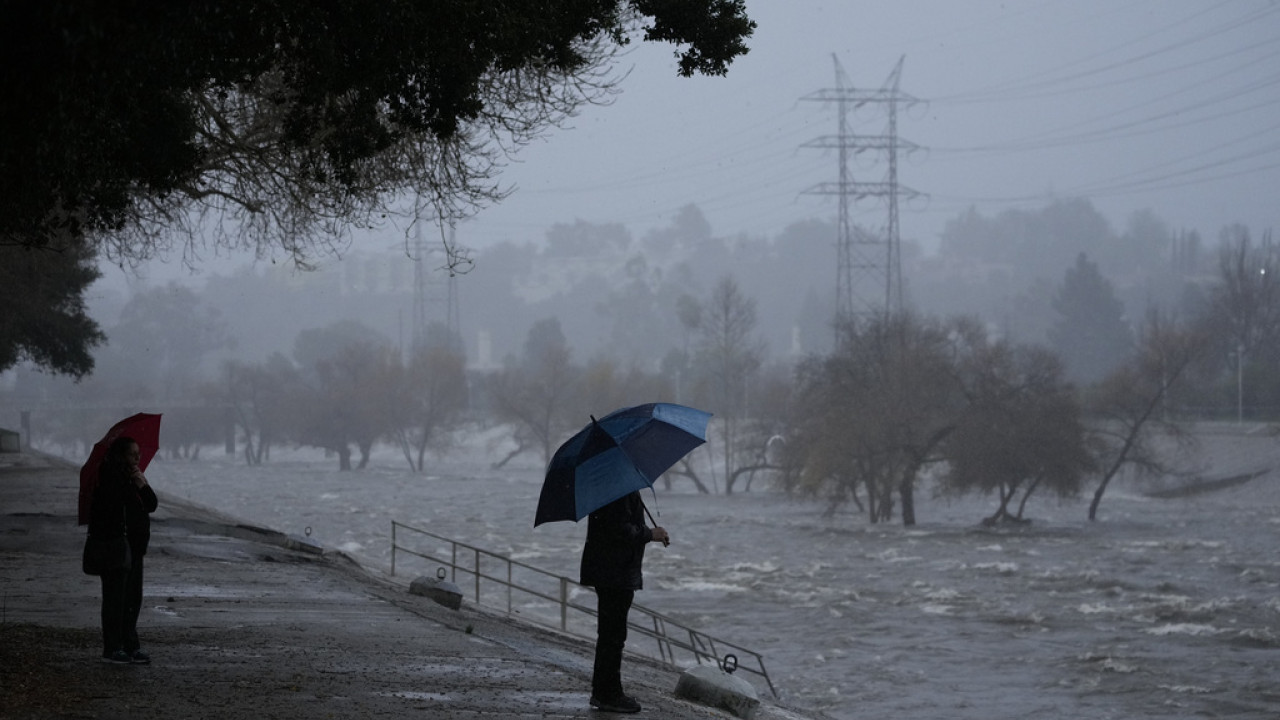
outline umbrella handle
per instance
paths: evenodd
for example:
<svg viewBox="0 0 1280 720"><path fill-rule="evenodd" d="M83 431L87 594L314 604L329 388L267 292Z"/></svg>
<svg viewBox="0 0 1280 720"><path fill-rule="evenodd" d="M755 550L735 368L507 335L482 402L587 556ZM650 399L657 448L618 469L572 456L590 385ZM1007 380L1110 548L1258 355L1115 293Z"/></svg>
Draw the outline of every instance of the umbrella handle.
<svg viewBox="0 0 1280 720"><path fill-rule="evenodd" d="M647 516L654 527L658 527L658 525L652 514L651 514L646 505L645 506L642 500L641 504L644 511ZM663 542L664 546L669 546L669 539Z"/></svg>

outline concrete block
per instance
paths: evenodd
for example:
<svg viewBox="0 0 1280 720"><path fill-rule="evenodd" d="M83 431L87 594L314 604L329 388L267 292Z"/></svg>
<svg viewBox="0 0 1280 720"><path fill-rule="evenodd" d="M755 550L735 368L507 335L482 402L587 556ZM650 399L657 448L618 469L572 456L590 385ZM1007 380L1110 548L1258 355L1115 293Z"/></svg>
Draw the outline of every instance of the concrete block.
<svg viewBox="0 0 1280 720"><path fill-rule="evenodd" d="M285 546L290 549L320 555L324 554L324 547L310 538L296 535L290 535L286 537Z"/></svg>
<svg viewBox="0 0 1280 720"><path fill-rule="evenodd" d="M749 719L760 704L756 691L747 681L714 667L700 665L688 669L681 673L674 692L677 697L727 711L739 718Z"/></svg>
<svg viewBox="0 0 1280 720"><path fill-rule="evenodd" d="M410 593L427 597L442 605L454 610L460 609L463 595L457 585L442 578L435 578L422 576L413 580L410 585Z"/></svg>

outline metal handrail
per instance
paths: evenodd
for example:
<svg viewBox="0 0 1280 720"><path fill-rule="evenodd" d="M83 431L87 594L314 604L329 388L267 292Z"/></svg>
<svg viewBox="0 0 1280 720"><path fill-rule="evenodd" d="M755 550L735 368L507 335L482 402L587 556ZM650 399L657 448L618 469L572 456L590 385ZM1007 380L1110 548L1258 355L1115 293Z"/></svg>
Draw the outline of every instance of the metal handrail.
<svg viewBox="0 0 1280 720"><path fill-rule="evenodd" d="M505 608L508 615L517 614L539 623L587 639L593 638L592 627L579 631L570 620L572 610L588 617L596 617L596 609L571 601L571 586L583 587L573 580L487 550L393 520L392 529L391 575L395 577L397 552L433 562L443 563L449 570L449 580L462 589L457 575L469 576L473 602L477 604L501 608L502 603L486 602L482 581L495 583L505 591ZM656 654L642 653L674 668L678 667L677 650L690 654L697 665L707 660L722 668L725 655L753 659L753 664L739 663L738 669L757 675L764 679L775 698L777 692L766 670L760 653L694 629L672 618L638 604L633 604L628 629L656 641ZM513 597L515 591L558 607L558 623L539 618L538 614L517 610ZM402 545L399 529L449 544L448 558ZM516 568L536 577L556 581L554 592L531 588L515 579ZM482 567L482 558L489 558L505 565L505 573L495 574ZM471 565L459 564L459 550L470 559ZM637 614L648 619L643 624L632 620Z"/></svg>

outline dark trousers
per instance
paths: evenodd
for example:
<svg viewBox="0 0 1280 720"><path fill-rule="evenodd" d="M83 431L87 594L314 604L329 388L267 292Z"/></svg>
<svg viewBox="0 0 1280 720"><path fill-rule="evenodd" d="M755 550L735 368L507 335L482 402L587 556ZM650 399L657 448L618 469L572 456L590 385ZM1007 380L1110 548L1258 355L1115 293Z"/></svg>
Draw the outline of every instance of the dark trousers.
<svg viewBox="0 0 1280 720"><path fill-rule="evenodd" d="M101 619L104 655L108 655L117 650L123 650L130 653L140 648L136 627L142 601L143 579L143 555L135 555L132 559L132 568L127 571L112 571L101 575L102 593Z"/></svg>
<svg viewBox="0 0 1280 720"><path fill-rule="evenodd" d="M620 671L623 650L627 634L627 617L634 598L634 591L629 589L597 587L598 611L597 637L592 682L592 694L599 698L614 698L623 694Z"/></svg>

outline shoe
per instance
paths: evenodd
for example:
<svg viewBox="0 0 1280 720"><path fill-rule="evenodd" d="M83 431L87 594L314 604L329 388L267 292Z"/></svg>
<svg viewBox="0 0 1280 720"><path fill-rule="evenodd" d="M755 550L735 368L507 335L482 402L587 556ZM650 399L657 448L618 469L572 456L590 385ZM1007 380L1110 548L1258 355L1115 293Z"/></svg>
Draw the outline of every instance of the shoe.
<svg viewBox="0 0 1280 720"><path fill-rule="evenodd" d="M151 664L151 657L146 653L139 649L134 651L130 656L130 662L134 664Z"/></svg>
<svg viewBox="0 0 1280 720"><path fill-rule="evenodd" d="M104 653L102 658L103 662L118 664L129 664L133 662L131 656L123 650L117 650L110 653Z"/></svg>
<svg viewBox="0 0 1280 720"><path fill-rule="evenodd" d="M641 711L641 706L637 701L630 697L623 694L605 699L599 698L593 694L590 699L589 704L594 708L603 712L626 713L637 713Z"/></svg>

